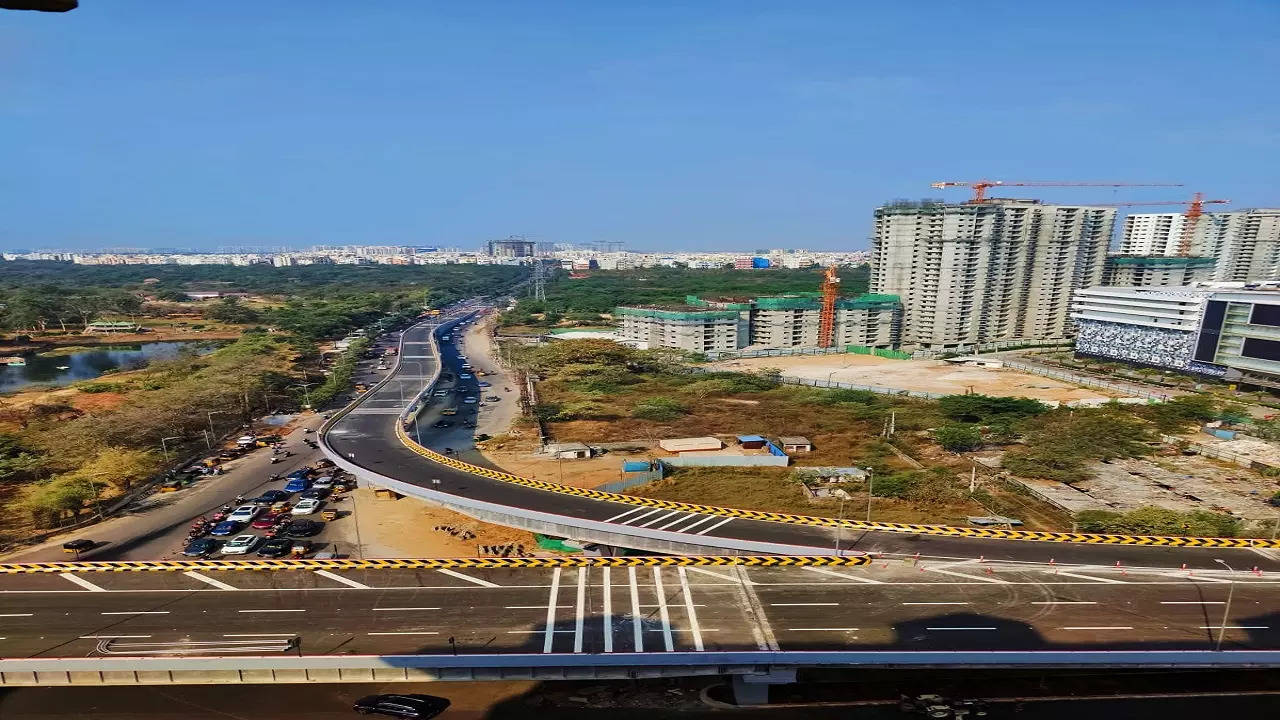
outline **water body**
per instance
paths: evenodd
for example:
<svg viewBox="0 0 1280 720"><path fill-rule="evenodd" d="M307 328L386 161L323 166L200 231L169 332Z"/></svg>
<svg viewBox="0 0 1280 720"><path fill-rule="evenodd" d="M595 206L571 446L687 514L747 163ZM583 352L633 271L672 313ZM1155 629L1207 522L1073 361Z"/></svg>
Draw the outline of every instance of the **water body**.
<svg viewBox="0 0 1280 720"><path fill-rule="evenodd" d="M155 360L175 357L185 347L191 347L201 354L212 351L213 347L204 343L182 342L154 342L132 345L106 345L65 355L45 357L35 353L26 353L21 356L27 363L23 366L0 365L0 392L13 392L37 385L57 387L98 377L109 371L138 369Z"/></svg>

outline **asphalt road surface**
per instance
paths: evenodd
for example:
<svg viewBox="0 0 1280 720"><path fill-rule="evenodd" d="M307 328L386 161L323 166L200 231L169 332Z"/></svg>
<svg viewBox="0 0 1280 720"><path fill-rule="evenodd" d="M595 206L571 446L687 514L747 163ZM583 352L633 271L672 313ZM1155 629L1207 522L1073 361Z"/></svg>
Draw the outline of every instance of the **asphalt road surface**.
<svg viewBox="0 0 1280 720"><path fill-rule="evenodd" d="M399 411L429 380L438 361L454 378L449 399L434 401L410 432L429 448L462 450L471 446L471 430L460 425L441 430L431 427L457 396L478 395L477 379L460 379L461 366L454 343L442 343L440 358L431 351L430 334L440 327L443 335L457 318L419 324L405 331L401 361L390 382L367 395L356 409L338 421L326 435L330 446L356 463L378 473L421 486L509 506L616 524L621 533L631 527L656 529L685 534L690 542L714 546L717 539L747 539L810 548L817 554L834 551L838 533L833 529L657 510L541 491L474 475L431 463L402 445L393 433ZM844 530L839 535L839 549L899 556L920 556L940 558L1067 562L1081 564L1216 568L1215 558L1225 558L1235 566L1280 572L1280 551L1074 544L976 539ZM462 403L455 420L471 417Z"/></svg>
<svg viewBox="0 0 1280 720"><path fill-rule="evenodd" d="M278 654L393 654L484 653L599 653L738 650L938 650L1211 649L1225 624L1224 649L1280 649L1280 579L1263 575L965 562L884 562L846 569L687 567L314 571L228 571L0 575L0 657Z"/></svg>

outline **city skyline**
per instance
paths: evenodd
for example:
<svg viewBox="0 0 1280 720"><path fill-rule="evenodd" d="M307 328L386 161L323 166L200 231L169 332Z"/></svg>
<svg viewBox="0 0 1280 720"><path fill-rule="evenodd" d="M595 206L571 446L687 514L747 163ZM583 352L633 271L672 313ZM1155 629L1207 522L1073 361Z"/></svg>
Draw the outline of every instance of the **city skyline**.
<svg viewBox="0 0 1280 720"><path fill-rule="evenodd" d="M963 6L936 8L923 24L910 8L863 8L821 2L800 10L760 4L636 5L569 3L548 8L501 2L459 7L262 6L231 2L208 8L123 0L62 15L6 13L0 19L9 68L0 132L15 140L0 203L0 248L298 246L357 243L471 246L514 231L562 242L618 241L642 251L803 246L819 249L867 249L873 207L896 197L964 199L964 190L933 191L928 184L943 180L1182 182L1186 188L1055 188L1006 194L1063 204L1181 199L1196 190L1235 200L1230 208L1273 207L1280 191L1261 157L1280 143L1269 122L1277 101L1258 90L1278 66L1271 38L1236 30L1275 27L1280 9L1269 3L1243 3L1187 26L1181 12L1078 2L1068 16L1049 7L1020 8L1016 16L974 12ZM1229 113L1185 90L1189 86L1231 100Z"/></svg>

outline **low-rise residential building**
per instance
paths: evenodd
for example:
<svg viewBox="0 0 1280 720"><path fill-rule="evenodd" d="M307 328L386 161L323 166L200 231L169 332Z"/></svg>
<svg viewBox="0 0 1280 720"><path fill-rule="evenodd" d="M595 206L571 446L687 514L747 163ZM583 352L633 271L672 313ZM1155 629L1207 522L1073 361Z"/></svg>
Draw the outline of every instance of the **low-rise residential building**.
<svg viewBox="0 0 1280 720"><path fill-rule="evenodd" d="M1075 292L1071 315L1077 326L1076 353L1270 387L1280 387L1280 286L1248 286L1238 282L1195 287L1175 288L1131 287L1090 287Z"/></svg>

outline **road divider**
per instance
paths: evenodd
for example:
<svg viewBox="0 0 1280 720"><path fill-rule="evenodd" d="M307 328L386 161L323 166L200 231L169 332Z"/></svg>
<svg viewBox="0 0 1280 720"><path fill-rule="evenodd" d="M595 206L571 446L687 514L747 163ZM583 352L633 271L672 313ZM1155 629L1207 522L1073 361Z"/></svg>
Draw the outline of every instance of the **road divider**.
<svg viewBox="0 0 1280 720"><path fill-rule="evenodd" d="M401 443L416 453L433 462L475 475L538 490L634 506L778 523L835 528L857 531L886 532L935 536L1068 543L1179 547L1236 548L1280 548L1280 539L1160 536L1038 531L915 524L872 522L704 505L621 494L564 485L522 477L465 462L418 445L397 422L396 432Z"/></svg>
<svg viewBox="0 0 1280 720"><path fill-rule="evenodd" d="M789 555L747 556L638 556L592 557L585 556L551 557L384 559L315 559L227 561L223 560L159 561L98 561L0 564L0 574L146 572L248 571L423 570L538 568L747 566L753 567L857 566L870 564L871 557L863 555L823 555L809 556Z"/></svg>

